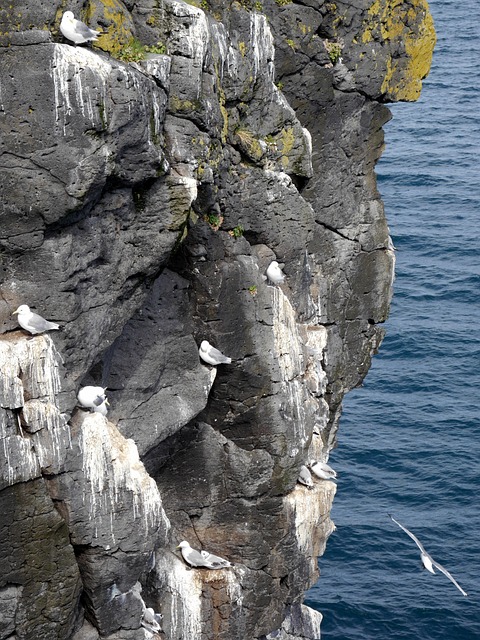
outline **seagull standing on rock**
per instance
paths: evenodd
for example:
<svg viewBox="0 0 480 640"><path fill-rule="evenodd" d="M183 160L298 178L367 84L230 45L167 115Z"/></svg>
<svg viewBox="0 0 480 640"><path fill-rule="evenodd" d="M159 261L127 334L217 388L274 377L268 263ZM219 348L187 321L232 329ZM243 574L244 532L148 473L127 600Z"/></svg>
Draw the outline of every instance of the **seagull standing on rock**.
<svg viewBox="0 0 480 640"><path fill-rule="evenodd" d="M268 267L266 271L266 275L268 279L271 283L275 285L282 284L286 277L277 261L272 261Z"/></svg>
<svg viewBox="0 0 480 640"><path fill-rule="evenodd" d="M464 596L468 595L460 586L450 573L443 566L438 563L430 556L416 536L389 514L388 514L392 521L396 523L415 543L420 550L422 564L430 573L435 574L435 568L442 572L461 592Z"/></svg>
<svg viewBox="0 0 480 640"><path fill-rule="evenodd" d="M337 474L335 470L330 466L327 463L318 461L312 460L308 466L310 470L314 475L320 479L327 480L332 480L336 478Z"/></svg>
<svg viewBox="0 0 480 640"><path fill-rule="evenodd" d="M28 305L20 305L11 315L17 314L18 322L21 327L33 335L40 334L46 331L53 330L59 330L60 326L56 323L51 322L46 320L38 314L31 312L31 311Z"/></svg>
<svg viewBox="0 0 480 640"><path fill-rule="evenodd" d="M233 565L225 559L205 551L200 552L192 548L187 541L182 541L177 548L181 550L182 556L186 563L195 568L205 568L213 570L218 569L226 568Z"/></svg>
<svg viewBox="0 0 480 640"><path fill-rule="evenodd" d="M227 357L220 351L214 347L207 341L203 340L201 343L199 350L199 355L202 360L207 363L214 366L218 365L223 363L228 364L232 362L231 358Z"/></svg>
<svg viewBox="0 0 480 640"><path fill-rule="evenodd" d="M97 40L101 32L91 29L83 22L74 18L74 14L70 11L66 11L63 15L60 25L60 30L64 37L74 43L75 45Z"/></svg>
<svg viewBox="0 0 480 640"><path fill-rule="evenodd" d="M106 388L95 386L85 386L80 389L77 395L77 399L79 404L82 408L90 410L92 412L98 412L105 416L107 415L109 402L105 394Z"/></svg>
<svg viewBox="0 0 480 640"><path fill-rule="evenodd" d="M150 607L145 607L143 613L141 621L141 625L149 632L154 634L159 631L161 631L161 621L163 616L159 613L155 613L154 609Z"/></svg>
<svg viewBox="0 0 480 640"><path fill-rule="evenodd" d="M310 471L305 464L300 467L299 475L297 481L302 484L306 486L309 489L313 489L314 485Z"/></svg>

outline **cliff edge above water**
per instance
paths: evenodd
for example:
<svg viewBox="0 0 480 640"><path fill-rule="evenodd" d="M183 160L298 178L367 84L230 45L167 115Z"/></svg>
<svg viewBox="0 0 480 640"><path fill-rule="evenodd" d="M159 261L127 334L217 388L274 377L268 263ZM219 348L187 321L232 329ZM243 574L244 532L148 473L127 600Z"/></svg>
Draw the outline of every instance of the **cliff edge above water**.
<svg viewBox="0 0 480 640"><path fill-rule="evenodd" d="M1 517L0 554L0 640L134 640L159 637L171 640L312 640L320 637L321 615L302 604L303 594L318 578L317 562L334 527L329 515L336 488L332 481L315 480L313 490L297 483L300 466L311 459L326 461L335 443L343 395L361 383L380 344L392 292L394 253L373 169L383 149L383 125L391 118L385 102L417 99L430 63L436 34L425 0L357 0L353 2L216 0L190 4L176 0L44 2L16 0L0 11L0 359ZM61 16L66 9L103 33L93 47L73 46L58 33ZM188 569L176 547L184 539L232 561L232 569ZM10 314L22 303L61 325L63 330L29 338ZM76 391L86 383L107 387L111 407L106 418L76 407ZM210 368L199 360L198 346L204 338L230 356L233 363ZM285 283L273 287L264 277L272 260L284 263ZM146 607L162 615L161 630L146 625ZM147 57L125 54L151 47Z"/></svg>

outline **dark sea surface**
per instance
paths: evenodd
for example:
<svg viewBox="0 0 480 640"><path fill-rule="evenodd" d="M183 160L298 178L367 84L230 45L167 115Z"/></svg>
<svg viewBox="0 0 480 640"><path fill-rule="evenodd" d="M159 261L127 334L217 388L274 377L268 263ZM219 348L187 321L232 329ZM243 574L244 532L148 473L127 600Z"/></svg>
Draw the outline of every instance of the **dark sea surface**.
<svg viewBox="0 0 480 640"><path fill-rule="evenodd" d="M306 603L323 613L322 640L480 640L480 223L480 0L434 0L430 2L438 38L432 69L418 103L393 105L394 120L386 126L387 148L376 170L397 255L395 291L386 337L362 388L349 393L345 400L337 447L329 460L340 475L332 515L337 528L328 541L326 553L320 560L321 580L308 594ZM443 574L433 575L421 569L419 553L413 541L387 517L389 512L418 536L435 560L447 568L470 596L464 597Z"/></svg>

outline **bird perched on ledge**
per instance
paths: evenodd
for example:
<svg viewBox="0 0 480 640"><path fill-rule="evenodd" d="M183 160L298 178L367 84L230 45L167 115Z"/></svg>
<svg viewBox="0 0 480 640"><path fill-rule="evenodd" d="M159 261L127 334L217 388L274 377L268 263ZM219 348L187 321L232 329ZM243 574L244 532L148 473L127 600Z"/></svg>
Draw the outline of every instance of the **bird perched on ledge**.
<svg viewBox="0 0 480 640"><path fill-rule="evenodd" d="M181 550L182 556L186 563L195 568L220 569L233 566L230 562L220 557L205 551L200 552L192 548L187 541L182 541L177 548Z"/></svg>
<svg viewBox="0 0 480 640"><path fill-rule="evenodd" d="M109 403L105 394L106 388L94 386L85 386L80 389L77 395L77 399L80 406L93 412L100 413L106 417Z"/></svg>
<svg viewBox="0 0 480 640"><path fill-rule="evenodd" d="M161 626L160 623L163 617L160 613L156 613L153 608L149 607L145 607L143 613L141 621L141 625L149 632L156 635L156 632L161 630Z"/></svg>
<svg viewBox="0 0 480 640"><path fill-rule="evenodd" d="M74 18L74 14L70 11L66 11L63 15L60 25L60 30L64 37L72 42L76 45L92 41L96 41L102 32L91 29L83 22Z"/></svg>
<svg viewBox="0 0 480 640"><path fill-rule="evenodd" d="M11 315L17 314L18 322L21 327L33 335L40 334L46 331L53 330L59 330L60 326L56 323L48 321L39 315L31 311L28 305L20 305Z"/></svg>
<svg viewBox="0 0 480 640"><path fill-rule="evenodd" d="M214 347L207 341L203 340L201 343L199 350L199 355L202 360L207 363L214 366L224 363L227 364L231 363L231 358L226 356L220 351Z"/></svg>
<svg viewBox="0 0 480 640"><path fill-rule="evenodd" d="M324 462L312 460L308 465L311 472L317 477L324 480L332 480L336 478L338 473L334 470L331 466Z"/></svg>
<svg viewBox="0 0 480 640"><path fill-rule="evenodd" d="M306 486L309 490L313 489L314 485L310 471L305 464L300 467L298 479L297 482Z"/></svg>
<svg viewBox="0 0 480 640"><path fill-rule="evenodd" d="M286 276L282 271L281 267L277 261L272 261L268 267L266 271L266 275L268 279L271 283L275 285L282 284L284 281Z"/></svg>

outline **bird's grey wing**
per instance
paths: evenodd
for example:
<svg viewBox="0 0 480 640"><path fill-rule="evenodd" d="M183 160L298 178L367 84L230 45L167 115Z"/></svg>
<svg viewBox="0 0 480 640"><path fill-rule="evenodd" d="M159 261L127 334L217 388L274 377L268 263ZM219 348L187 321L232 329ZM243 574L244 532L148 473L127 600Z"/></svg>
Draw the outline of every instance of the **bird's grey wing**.
<svg viewBox="0 0 480 640"><path fill-rule="evenodd" d="M327 473L333 475L331 476L336 477L337 475L336 471L330 466L326 463L323 463L323 467Z"/></svg>
<svg viewBox="0 0 480 640"><path fill-rule="evenodd" d="M433 566L443 573L462 593L465 596L469 595L464 591L453 577L448 570L447 570L441 565L432 559L431 558Z"/></svg>
<svg viewBox="0 0 480 640"><path fill-rule="evenodd" d="M99 406L102 405L105 401L105 397L103 396L97 395L95 399L94 398L93 403L95 406Z"/></svg>
<svg viewBox="0 0 480 640"><path fill-rule="evenodd" d="M212 346L211 345L208 351L208 355L216 359L221 359L225 357L220 350Z"/></svg>
<svg viewBox="0 0 480 640"><path fill-rule="evenodd" d="M214 569L225 568L229 566L231 565L228 561L221 559L219 561L210 558L209 560Z"/></svg>
<svg viewBox="0 0 480 640"><path fill-rule="evenodd" d="M229 357L225 356L222 352L215 348L212 345L208 351L208 355L212 358L220 362L230 362L231 360Z"/></svg>
<svg viewBox="0 0 480 640"><path fill-rule="evenodd" d="M231 563L225 559L218 556L214 554L212 554L208 552L202 552L202 554L206 560L210 563L215 567L217 567L221 568L231 566Z"/></svg>
<svg viewBox="0 0 480 640"><path fill-rule="evenodd" d="M210 564L207 559L202 556L200 552L199 552L194 549L190 549L187 556L187 560L192 566L199 567L209 567L210 569Z"/></svg>
<svg viewBox="0 0 480 640"><path fill-rule="evenodd" d="M415 535L411 532L394 518L389 513L389 516L392 520L394 522L414 541L420 550L421 551L428 555L425 549L422 544Z"/></svg>
<svg viewBox="0 0 480 640"><path fill-rule="evenodd" d="M74 20L74 30L81 35L86 38L89 38L95 35L97 35L98 32L90 28L84 23L78 20Z"/></svg>
<svg viewBox="0 0 480 640"><path fill-rule="evenodd" d="M32 313L32 314L28 321L28 325L33 329L38 332L42 332L51 327L52 323L46 320L38 314Z"/></svg>

